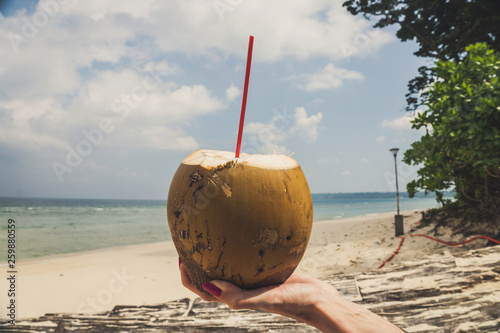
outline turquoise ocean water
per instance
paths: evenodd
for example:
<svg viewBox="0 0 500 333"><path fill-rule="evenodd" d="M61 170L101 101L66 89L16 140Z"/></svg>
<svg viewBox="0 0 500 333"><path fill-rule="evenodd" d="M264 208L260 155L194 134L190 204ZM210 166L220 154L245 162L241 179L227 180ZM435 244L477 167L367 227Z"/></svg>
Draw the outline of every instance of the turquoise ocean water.
<svg viewBox="0 0 500 333"><path fill-rule="evenodd" d="M16 259L21 260L51 255L70 253L111 247L158 242L171 239L166 219L166 202L161 200L110 200L88 199L52 199L30 198L0 198L0 262L5 263L7 259L7 226L9 218L16 222ZM396 211L395 193L350 193L348 194L313 194L314 222ZM434 197L421 197L410 199L404 193L400 198L400 211L438 207Z"/></svg>

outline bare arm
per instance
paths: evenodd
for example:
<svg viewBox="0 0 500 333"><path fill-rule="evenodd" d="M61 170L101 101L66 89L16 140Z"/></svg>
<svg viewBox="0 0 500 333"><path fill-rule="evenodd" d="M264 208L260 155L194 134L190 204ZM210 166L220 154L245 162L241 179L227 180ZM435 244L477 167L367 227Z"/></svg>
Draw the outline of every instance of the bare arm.
<svg viewBox="0 0 500 333"><path fill-rule="evenodd" d="M258 309L290 317L315 327L324 332L367 332L374 333L378 332L385 333L396 332L400 333L403 331L391 323L361 306L343 299L335 288L328 283L306 276L294 273L284 284L251 290L245 290L225 281L212 281L203 285L204 289L214 296L212 297L202 293L193 286L184 268L180 265L181 277L183 285L207 301L217 301L226 303L232 309Z"/></svg>

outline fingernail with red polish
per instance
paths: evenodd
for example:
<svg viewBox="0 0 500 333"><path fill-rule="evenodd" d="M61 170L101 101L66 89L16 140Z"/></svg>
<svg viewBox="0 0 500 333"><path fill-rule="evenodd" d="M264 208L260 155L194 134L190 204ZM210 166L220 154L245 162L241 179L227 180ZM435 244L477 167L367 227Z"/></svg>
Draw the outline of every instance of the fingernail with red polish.
<svg viewBox="0 0 500 333"><path fill-rule="evenodd" d="M222 290L213 284L208 282L206 284L205 282L202 286L203 289L208 292L212 295L218 298L220 298L221 294L222 294Z"/></svg>

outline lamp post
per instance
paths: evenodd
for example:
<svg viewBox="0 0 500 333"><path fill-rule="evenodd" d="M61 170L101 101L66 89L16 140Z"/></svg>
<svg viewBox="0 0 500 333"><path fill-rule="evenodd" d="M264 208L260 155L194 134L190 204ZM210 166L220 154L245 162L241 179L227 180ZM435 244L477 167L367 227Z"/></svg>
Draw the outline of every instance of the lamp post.
<svg viewBox="0 0 500 333"><path fill-rule="evenodd" d="M399 150L399 148L393 148L389 150L393 154L394 158L395 168L396 192L397 206L397 215L395 215L395 234L396 236L403 235L404 233L403 217L400 213L399 204L399 195L398 182L397 165L397 161L396 157Z"/></svg>

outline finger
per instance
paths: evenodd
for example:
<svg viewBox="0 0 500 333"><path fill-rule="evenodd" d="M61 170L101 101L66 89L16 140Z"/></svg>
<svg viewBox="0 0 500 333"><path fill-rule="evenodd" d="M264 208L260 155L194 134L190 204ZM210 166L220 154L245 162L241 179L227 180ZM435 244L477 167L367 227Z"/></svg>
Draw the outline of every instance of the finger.
<svg viewBox="0 0 500 333"><path fill-rule="evenodd" d="M181 277L181 281L184 286L185 287L206 301L216 301L218 300L213 297L209 296L197 289L192 283L182 263L180 263L179 266L180 273Z"/></svg>
<svg viewBox="0 0 500 333"><path fill-rule="evenodd" d="M264 306L269 304L269 302L264 294L270 290L275 288L278 286L271 286L250 290L242 289L235 285L229 282L217 280L204 284L203 288L208 292L221 301L225 303L232 309L262 309Z"/></svg>
<svg viewBox="0 0 500 333"><path fill-rule="evenodd" d="M227 304L230 308L234 309L238 309L238 304L241 297L242 289L231 283L225 281L221 281L217 280L216 281L212 281L208 283L203 284L202 288L219 300Z"/></svg>

